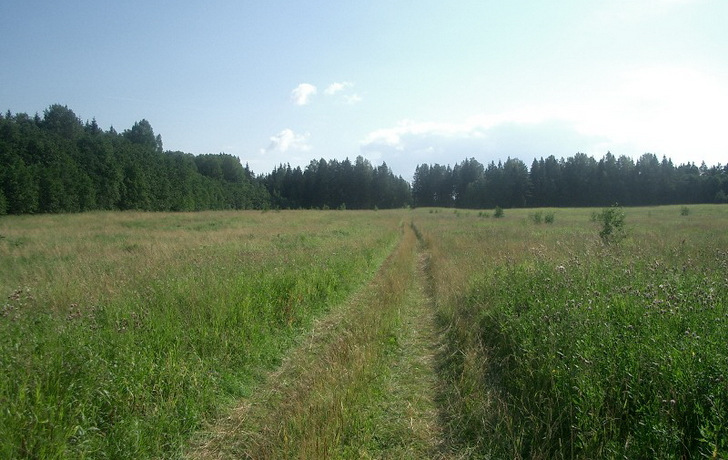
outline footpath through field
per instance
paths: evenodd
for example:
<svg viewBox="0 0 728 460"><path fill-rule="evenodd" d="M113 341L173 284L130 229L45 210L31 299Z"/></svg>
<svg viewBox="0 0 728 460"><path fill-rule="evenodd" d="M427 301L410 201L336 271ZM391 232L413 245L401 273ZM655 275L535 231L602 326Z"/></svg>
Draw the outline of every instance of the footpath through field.
<svg viewBox="0 0 728 460"><path fill-rule="evenodd" d="M437 380L434 368L434 357L437 340L434 324L434 309L424 286L427 255L422 252L416 233L408 225L402 225L400 242L371 282L339 308L317 322L312 330L257 390L226 417L199 436L187 455L195 458L445 458L436 402Z"/></svg>

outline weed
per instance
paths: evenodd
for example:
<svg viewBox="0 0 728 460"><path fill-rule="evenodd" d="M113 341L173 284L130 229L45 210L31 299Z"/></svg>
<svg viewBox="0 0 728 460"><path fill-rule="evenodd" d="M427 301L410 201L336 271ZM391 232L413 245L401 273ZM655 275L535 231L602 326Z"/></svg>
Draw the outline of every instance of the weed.
<svg viewBox="0 0 728 460"><path fill-rule="evenodd" d="M599 236L604 244L615 244L620 242L626 238L625 218L625 214L622 208L616 204L611 207L604 209L593 218L601 225L599 232Z"/></svg>

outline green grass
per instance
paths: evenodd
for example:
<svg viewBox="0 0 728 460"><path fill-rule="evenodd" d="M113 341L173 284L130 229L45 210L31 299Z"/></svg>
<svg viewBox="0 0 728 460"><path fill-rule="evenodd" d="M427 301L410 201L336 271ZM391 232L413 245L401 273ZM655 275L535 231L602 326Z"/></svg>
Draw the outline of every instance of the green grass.
<svg viewBox="0 0 728 460"><path fill-rule="evenodd" d="M278 365L285 351L314 318L337 305L374 273L397 241L399 217L391 213L349 213L341 220L329 213L244 213L180 214L95 213L69 216L3 217L0 221L1 292L5 295L0 322L0 458L140 458L176 456L188 437L207 420L217 417L230 402L251 391L262 372Z"/></svg>
<svg viewBox="0 0 728 460"><path fill-rule="evenodd" d="M725 458L728 454L728 234L728 206L694 205L686 214L681 207L625 208L624 238L605 245L591 209L506 210L500 219L485 218L493 213L419 209L411 211L343 212L96 213L49 216L3 216L0 225L0 458L166 458L184 456L320 457L591 458ZM435 317L440 336L422 332L428 317ZM422 363L435 361L436 377ZM418 250L428 263L417 269Z"/></svg>
<svg viewBox="0 0 728 460"><path fill-rule="evenodd" d="M513 209L501 221L445 222L422 217L422 226L435 248L436 277L449 276L451 283L441 286L438 297L446 348L441 358L441 378L447 383L443 398L451 442L486 458L724 458L728 453L728 356L724 348L728 340L728 234L728 208L722 206L693 207L689 217L682 216L678 207L626 209L627 239L621 243L605 246L598 237L599 226L588 222L588 210L559 210L559 218L549 227L532 226Z"/></svg>
<svg viewBox="0 0 728 460"><path fill-rule="evenodd" d="M489 352L489 373L498 376L497 390L502 393L510 431L518 432L518 451L522 456L567 457L618 456L664 458L726 453L728 388L725 379L728 369L724 347L728 340L725 273L726 253L718 253L703 256L699 265L690 265L685 257L655 258L653 254L631 254L627 262L621 254L599 254L587 260L574 259L556 267L548 261L507 268L475 286L465 308L478 309L479 341Z"/></svg>
<svg viewBox="0 0 728 460"><path fill-rule="evenodd" d="M412 339L428 317L418 317L427 310L417 283L417 241L411 229L403 225L400 243L374 279L335 313L322 319L288 357L280 369L270 375L254 394L241 400L237 409L200 434L190 453L194 458L427 458L432 452L432 426L437 424L433 400L423 395L423 384L433 375L430 368L419 361L430 343ZM412 350L418 346L425 350Z"/></svg>

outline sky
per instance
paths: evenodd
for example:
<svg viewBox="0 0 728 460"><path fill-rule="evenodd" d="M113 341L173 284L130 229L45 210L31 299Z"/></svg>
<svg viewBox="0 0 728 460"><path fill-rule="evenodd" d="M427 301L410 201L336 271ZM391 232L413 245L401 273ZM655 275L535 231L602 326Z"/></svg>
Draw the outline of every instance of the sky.
<svg viewBox="0 0 728 460"><path fill-rule="evenodd" d="M637 158L646 152L670 158L675 164L704 162L710 166L728 162L728 0L503 0L233 1L64 1L2 0L0 10L0 110L41 115L52 104L68 105L83 122L94 118L104 130L112 126L120 132L145 118L162 137L165 149L198 154L223 152L237 156L257 174L267 173L280 164L305 167L313 160L365 157L376 166L384 162L397 174L410 180L418 163L453 165L471 157L485 164L518 157L529 166L535 157L567 158L580 151L598 159L608 152Z"/></svg>

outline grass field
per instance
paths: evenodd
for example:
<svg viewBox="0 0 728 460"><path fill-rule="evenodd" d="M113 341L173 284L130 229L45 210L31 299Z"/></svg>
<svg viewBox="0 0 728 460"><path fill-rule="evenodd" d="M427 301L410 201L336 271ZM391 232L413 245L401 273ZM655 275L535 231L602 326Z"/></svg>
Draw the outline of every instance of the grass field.
<svg viewBox="0 0 728 460"><path fill-rule="evenodd" d="M728 327L728 208L724 206L699 206L684 212L680 207L626 208L627 238L618 245L604 245L598 235L598 225L589 221L593 210L556 210L553 224L535 224L530 211L507 211L503 220L477 218L474 214L439 212L417 218L433 252L433 278L445 347L440 359L440 375L443 382L443 404L449 439L479 458L725 458L728 454Z"/></svg>
<svg viewBox="0 0 728 460"><path fill-rule="evenodd" d="M0 458L116 457L133 458L175 455L185 439L207 419L218 414L230 402L250 392L261 373L277 364L294 339L310 326L312 319L337 305L373 275L398 241L400 216L349 212L345 219L334 213L285 213L143 214L125 213L97 213L62 216L12 217L0 219L0 288L5 296L0 319Z"/></svg>
<svg viewBox="0 0 728 460"><path fill-rule="evenodd" d="M0 222L0 458L279 458L284 457L373 458L724 458L728 450L728 206L625 208L627 237L616 244L603 244L591 209L506 210L500 219L491 212L454 210L230 212L179 214L107 213L49 216L4 216Z"/></svg>

